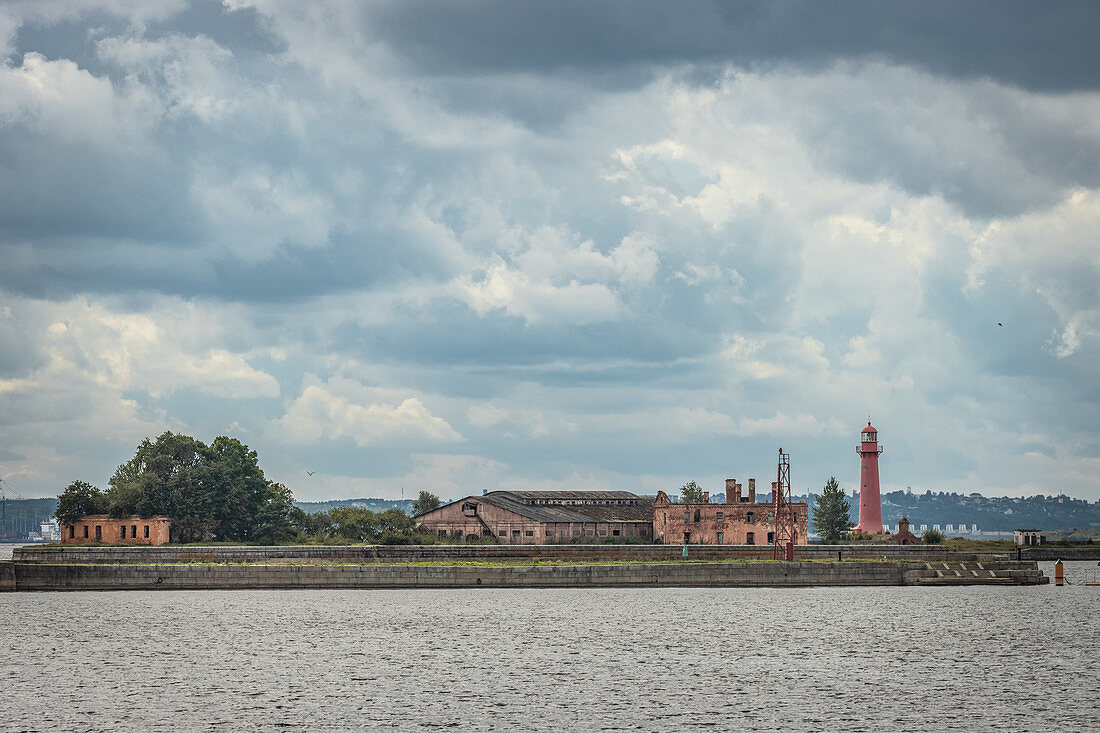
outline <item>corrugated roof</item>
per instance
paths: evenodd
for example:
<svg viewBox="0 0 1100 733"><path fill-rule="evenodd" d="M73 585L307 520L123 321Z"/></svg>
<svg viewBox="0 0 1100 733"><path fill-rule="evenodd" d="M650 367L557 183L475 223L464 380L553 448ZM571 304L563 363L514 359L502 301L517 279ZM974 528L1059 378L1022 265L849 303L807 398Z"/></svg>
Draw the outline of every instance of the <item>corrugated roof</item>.
<svg viewBox="0 0 1100 733"><path fill-rule="evenodd" d="M481 499L539 522L647 522L652 521L654 497L639 497L629 492L621 491L495 491L484 495ZM599 501L608 503L590 504L547 504L533 503L539 499L550 500ZM610 503L611 501L628 503Z"/></svg>
<svg viewBox="0 0 1100 733"><path fill-rule="evenodd" d="M525 499L570 499L581 500L585 499L592 500L625 500L638 499L638 495L625 491L561 491L557 490L541 491L510 491L490 492L491 493L507 493Z"/></svg>

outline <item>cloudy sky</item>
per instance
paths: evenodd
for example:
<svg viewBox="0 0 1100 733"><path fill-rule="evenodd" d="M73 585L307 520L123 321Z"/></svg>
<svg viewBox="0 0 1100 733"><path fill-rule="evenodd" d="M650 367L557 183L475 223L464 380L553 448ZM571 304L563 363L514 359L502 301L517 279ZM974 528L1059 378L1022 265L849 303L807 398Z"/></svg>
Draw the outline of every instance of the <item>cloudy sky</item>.
<svg viewBox="0 0 1100 733"><path fill-rule="evenodd" d="M22 496L53 496L75 478L102 486L142 439L172 429L203 439L232 434L259 451L261 467L303 499L412 495L425 488L448 498L495 488L674 489L691 478L716 491L725 477L773 479L777 447L790 452L794 489L818 488L833 474L851 491L858 480L857 433L870 415L884 443L883 487L1009 494L1060 493L1100 500L1100 15L1094 2L553 2L301 2L297 0L4 0L0 19L0 479Z"/></svg>

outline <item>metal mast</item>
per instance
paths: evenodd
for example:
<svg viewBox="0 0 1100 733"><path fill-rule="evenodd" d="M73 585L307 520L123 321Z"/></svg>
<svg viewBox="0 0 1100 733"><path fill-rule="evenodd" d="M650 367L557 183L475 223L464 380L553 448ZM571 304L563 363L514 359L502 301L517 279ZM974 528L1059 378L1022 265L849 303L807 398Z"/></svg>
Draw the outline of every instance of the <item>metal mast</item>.
<svg viewBox="0 0 1100 733"><path fill-rule="evenodd" d="M796 516L791 497L789 454L785 454L779 447L776 488L773 493L775 525L773 548L773 559L777 560L781 559L794 560L794 546L796 542L797 523Z"/></svg>

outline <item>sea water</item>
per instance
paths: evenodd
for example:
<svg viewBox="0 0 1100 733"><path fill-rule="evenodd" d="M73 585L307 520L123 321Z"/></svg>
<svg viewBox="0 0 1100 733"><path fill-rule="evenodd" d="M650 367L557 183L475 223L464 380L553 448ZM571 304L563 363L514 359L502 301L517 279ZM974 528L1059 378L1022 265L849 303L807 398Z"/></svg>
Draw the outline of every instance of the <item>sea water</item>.
<svg viewBox="0 0 1100 733"><path fill-rule="evenodd" d="M157 591L0 594L0 729L36 731L351 729L452 727L473 730L808 730L891 731L930 730L1100 730L1100 589L1075 584L1064 587L902 587L778 589L501 589L364 591ZM1070 563L1066 575L1081 581L1096 563Z"/></svg>

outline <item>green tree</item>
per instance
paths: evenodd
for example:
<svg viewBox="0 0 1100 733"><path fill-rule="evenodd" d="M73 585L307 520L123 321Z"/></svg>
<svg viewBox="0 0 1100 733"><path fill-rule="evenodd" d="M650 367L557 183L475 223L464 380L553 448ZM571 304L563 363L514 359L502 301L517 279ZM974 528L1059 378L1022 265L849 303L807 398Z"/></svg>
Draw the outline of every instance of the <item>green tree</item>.
<svg viewBox="0 0 1100 733"><path fill-rule="evenodd" d="M116 470L106 494L108 510L114 517L166 515L170 518L173 540L182 542L211 540L252 541L268 543L287 541L295 534L291 521L292 498L287 488L266 479L258 464L258 454L235 438L219 436L208 446L190 436L165 431L154 441L143 439L132 459Z"/></svg>
<svg viewBox="0 0 1100 733"><path fill-rule="evenodd" d="M434 510L440 507L442 503L440 497L428 491L422 490L412 505L412 512L413 516L418 516Z"/></svg>
<svg viewBox="0 0 1100 733"><path fill-rule="evenodd" d="M817 500L813 508L812 526L825 543L836 543L851 529L850 512L850 505L843 490L839 486L835 477L830 477L824 487L822 494Z"/></svg>
<svg viewBox="0 0 1100 733"><path fill-rule="evenodd" d="M291 513L295 508L290 490L282 484L271 482L265 488L267 499L258 510L251 529L251 539L256 543L271 545L289 542L296 534L291 522Z"/></svg>
<svg viewBox="0 0 1100 733"><path fill-rule="evenodd" d="M328 526L325 531L329 537L340 538L349 542L374 542L378 537L380 530L379 516L370 510L345 506L340 506L332 509L328 514Z"/></svg>
<svg viewBox="0 0 1100 733"><path fill-rule="evenodd" d="M381 544L407 544L411 542L416 534L416 525L412 518L400 509L391 509L378 514L380 532L378 540Z"/></svg>
<svg viewBox="0 0 1100 733"><path fill-rule="evenodd" d="M59 523L70 524L87 515L106 513L108 502L107 498L100 489L84 481L75 480L58 496L58 503L55 515Z"/></svg>
<svg viewBox="0 0 1100 733"><path fill-rule="evenodd" d="M680 503L696 504L705 503L704 496L704 492L702 488L698 486L696 482L693 480L681 487L679 499Z"/></svg>
<svg viewBox="0 0 1100 733"><path fill-rule="evenodd" d="M924 531L921 536L921 539L924 544L939 544L943 542L945 536L938 530L932 528Z"/></svg>

